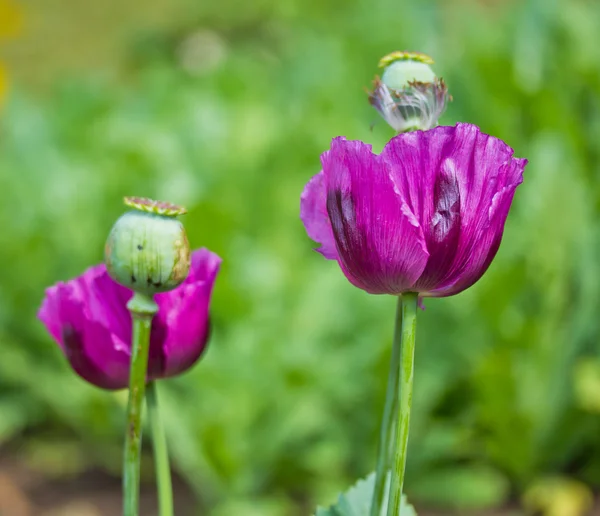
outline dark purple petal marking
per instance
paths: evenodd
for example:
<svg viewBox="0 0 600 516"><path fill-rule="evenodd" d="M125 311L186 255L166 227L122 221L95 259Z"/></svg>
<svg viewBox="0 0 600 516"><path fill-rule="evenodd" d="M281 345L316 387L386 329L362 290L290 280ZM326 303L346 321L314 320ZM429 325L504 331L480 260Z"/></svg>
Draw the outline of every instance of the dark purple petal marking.
<svg viewBox="0 0 600 516"><path fill-rule="evenodd" d="M455 169L450 163L445 162L437 176L434 187L434 205L433 214L429 226L427 246L430 253L430 258L423 273L415 285L417 291L427 291L436 287L451 263L456 251L460 236L461 223L460 202L460 193Z"/></svg>
<svg viewBox="0 0 600 516"><path fill-rule="evenodd" d="M338 138L333 141L331 150L322 156L322 160L327 190L327 208L343 271L351 282L370 293L381 294L398 294L411 288L422 272L428 257L425 247L421 228L409 207L397 191L391 178L388 164L373 154L369 146L359 142Z"/></svg>

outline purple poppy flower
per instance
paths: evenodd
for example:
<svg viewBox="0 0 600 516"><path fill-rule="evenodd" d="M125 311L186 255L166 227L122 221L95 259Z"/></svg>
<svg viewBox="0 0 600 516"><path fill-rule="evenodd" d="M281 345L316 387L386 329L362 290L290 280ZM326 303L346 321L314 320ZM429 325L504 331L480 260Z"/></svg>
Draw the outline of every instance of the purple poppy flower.
<svg viewBox="0 0 600 516"><path fill-rule="evenodd" d="M516 188L521 182L527 159L513 158L513 150L501 140L484 134L474 125L458 124L454 127L441 127L398 135L388 142L381 154L372 154L371 146L359 141L348 141L342 137L334 138L330 149L321 156L323 170L311 179L301 196L301 218L310 237L323 245L319 250L327 259L336 259L350 282L369 293L398 295L404 292L417 292L422 296L442 297L457 294L474 284L488 268L500 245L505 222Z"/></svg>
<svg viewBox="0 0 600 516"><path fill-rule="evenodd" d="M74 370L88 382L105 389L120 389L128 386L131 343L131 320L126 304L132 296L132 291L114 282L107 273L105 265L101 264L89 269L81 276L65 283L60 283L48 289L38 316L62 349ZM217 255L206 249L200 249L192 253L190 273L186 280L176 289L154 296L160 310L153 320L148 365L148 379L153 380L177 375L188 369L198 360L206 345L209 332L209 307L212 289L222 260Z"/></svg>

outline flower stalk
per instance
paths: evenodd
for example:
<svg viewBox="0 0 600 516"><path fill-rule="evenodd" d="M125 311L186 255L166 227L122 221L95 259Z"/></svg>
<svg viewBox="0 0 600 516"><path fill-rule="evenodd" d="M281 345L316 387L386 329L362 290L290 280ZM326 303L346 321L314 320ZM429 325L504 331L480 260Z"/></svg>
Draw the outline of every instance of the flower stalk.
<svg viewBox="0 0 600 516"><path fill-rule="evenodd" d="M401 306L401 326L400 336L396 334L394 340L394 346L400 345L400 361L398 371L398 380L396 392L396 408L395 437L387 516L400 516L407 451L413 391L414 363L414 354L416 335L416 320L418 301L418 293L409 292L402 295L400 300Z"/></svg>
<svg viewBox="0 0 600 516"><path fill-rule="evenodd" d="M149 419L152 436L158 492L159 516L174 516L172 484L167 444L164 430L162 424L159 411L158 395L156 382L151 382L147 384L146 399Z"/></svg>
<svg viewBox="0 0 600 516"><path fill-rule="evenodd" d="M395 415L397 403L398 381L400 362L402 315L402 299L398 296L393 344L392 349L384 410L380 432L380 439L378 445L378 453L374 491L370 511L370 516L381 516L385 487L390 469L392 456L392 442L394 438L396 419Z"/></svg>
<svg viewBox="0 0 600 516"><path fill-rule="evenodd" d="M151 296L136 292L127 305L131 315L133 324L132 333L132 344L128 402L127 411L127 428L125 434L125 449L123 469L123 489L124 493L123 506L123 516L139 516L139 508L140 464L142 429L142 411L145 392L151 325L153 316L158 312L158 306Z"/></svg>

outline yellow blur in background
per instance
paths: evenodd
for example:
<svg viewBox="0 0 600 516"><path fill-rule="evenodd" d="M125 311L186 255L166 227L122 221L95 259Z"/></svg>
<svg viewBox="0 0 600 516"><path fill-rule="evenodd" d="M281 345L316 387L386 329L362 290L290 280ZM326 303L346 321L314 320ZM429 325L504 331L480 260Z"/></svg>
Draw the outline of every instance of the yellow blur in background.
<svg viewBox="0 0 600 516"><path fill-rule="evenodd" d="M20 6L7 0L0 1L0 45L8 38L12 38L17 36L21 30L22 26L22 14ZM5 64L0 61L0 108L7 93L9 84L8 75Z"/></svg>

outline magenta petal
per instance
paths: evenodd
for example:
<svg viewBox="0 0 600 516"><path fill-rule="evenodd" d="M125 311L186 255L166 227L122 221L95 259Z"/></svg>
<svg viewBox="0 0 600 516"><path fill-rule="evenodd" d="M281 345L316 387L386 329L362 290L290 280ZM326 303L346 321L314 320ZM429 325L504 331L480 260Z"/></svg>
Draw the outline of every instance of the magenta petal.
<svg viewBox="0 0 600 516"><path fill-rule="evenodd" d="M435 287L444 276L454 257L459 241L461 225L461 195L458 176L459 172L448 155L452 148L455 127L439 127L429 131L420 131L398 135L389 142L384 149L381 156L390 166L394 182L414 213L422 228L427 250L430 255L427 265L421 276L414 286L416 291L426 291Z"/></svg>
<svg viewBox="0 0 600 516"><path fill-rule="evenodd" d="M148 374L150 378L157 378L173 376L185 371L195 363L204 351L208 337L209 319L208 307L211 294L206 292L207 289L194 285L185 285L176 290L181 297L175 312L170 312L173 317L169 321L169 312L156 317L152 329L151 359Z"/></svg>
<svg viewBox="0 0 600 516"><path fill-rule="evenodd" d="M111 333L115 334L119 340L129 342L131 337L131 317L127 307L127 303L133 295L132 291L116 283L108 274L104 265L102 265L102 272L95 277L91 283L90 293L87 302L87 306L90 311L90 317L94 320L100 322L105 326L110 328Z"/></svg>
<svg viewBox="0 0 600 516"><path fill-rule="evenodd" d="M216 254L205 248L201 248L192 252L191 259L191 263L189 275L186 283L204 282L210 285L210 292L211 292L222 262L222 259Z"/></svg>
<svg viewBox="0 0 600 516"><path fill-rule="evenodd" d="M99 387L107 389L115 389L127 387L129 355L118 350L114 343L114 336L100 323L89 318L90 309L86 302L91 291L90 284L103 270L103 266L98 266L88 270L80 277L67 283L60 283L48 289L38 316L55 340L59 344L76 373L89 382ZM125 343L120 343L122 350Z"/></svg>
<svg viewBox="0 0 600 516"><path fill-rule="evenodd" d="M102 324L87 317L85 313L85 305L73 295L64 295L60 301L60 319L63 323L61 330L61 338L64 352L72 367L82 378L99 387L106 389L118 389L127 387L129 374L129 348L127 343L120 341Z"/></svg>
<svg viewBox="0 0 600 516"><path fill-rule="evenodd" d="M494 196L490 210L490 219L488 225L481 231L474 235L471 244L471 254L462 260L462 269L459 269L452 283L432 291L433 296L443 297L457 294L468 288L481 278L490 265L498 250L502 239L504 226L517 184L513 184L505 188ZM514 160L518 162L526 160Z"/></svg>
<svg viewBox="0 0 600 516"><path fill-rule="evenodd" d="M313 240L321 244L321 248L315 249L328 259L338 259L338 254L327 210L327 194L324 183L324 175L322 170L311 179L304 189L301 196L300 211L300 217L306 229L308 236Z"/></svg>
<svg viewBox="0 0 600 516"><path fill-rule="evenodd" d="M450 295L460 292L478 280L490 264L499 246L505 221L516 186L521 183L526 160L513 158L513 150L501 140L482 133L475 125L458 124L454 127L439 127L429 131L404 134L391 139L381 155L391 166L394 181L422 226L430 258L424 271L414 287L416 291L435 296Z"/></svg>
<svg viewBox="0 0 600 516"><path fill-rule="evenodd" d="M411 288L421 274L427 262L428 256L421 226L409 206L396 187L390 175L390 167L386 161L373 154L370 146L358 141L347 141L341 137L333 140L331 150L323 154L322 160L327 192L327 208L340 258L340 263L345 274L352 283L370 293L379 294L387 293L396 295Z"/></svg>
<svg viewBox="0 0 600 516"><path fill-rule="evenodd" d="M46 290L45 296L40 309L37 315L53 338L61 347L63 346L62 337L62 327L60 315L60 303L61 293L65 287L64 283L59 283Z"/></svg>
<svg viewBox="0 0 600 516"><path fill-rule="evenodd" d="M523 172L528 160L513 158L513 150L501 140L481 133L477 127L466 124L457 124L451 155L446 158L457 171L460 194L461 227L459 239L454 257L431 295L438 296L453 295L467 288L477 281L488 268L497 251L501 241L505 222L516 188L523 180Z"/></svg>
<svg viewBox="0 0 600 516"><path fill-rule="evenodd" d="M95 322L87 320L83 333L75 332L65 325L63 338L65 353L73 369L84 379L100 388L112 390L125 388L128 386L130 355L123 351L126 346L124 342L115 342L115 338L106 328Z"/></svg>
<svg viewBox="0 0 600 516"><path fill-rule="evenodd" d="M186 370L196 362L205 348L209 331L209 307L213 285L220 267L221 259L215 254L206 249L201 249L192 253L192 262L189 276L185 283L175 290L155 296L160 308L153 325L148 377L154 378L173 376Z"/></svg>

